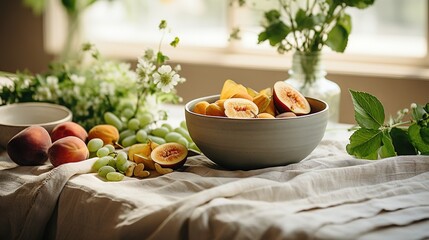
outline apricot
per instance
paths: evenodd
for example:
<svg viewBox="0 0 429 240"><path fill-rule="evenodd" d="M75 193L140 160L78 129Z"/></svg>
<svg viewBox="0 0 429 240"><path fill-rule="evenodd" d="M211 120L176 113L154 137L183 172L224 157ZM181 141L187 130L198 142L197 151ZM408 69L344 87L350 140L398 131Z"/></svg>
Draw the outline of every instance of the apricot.
<svg viewBox="0 0 429 240"><path fill-rule="evenodd" d="M240 93L236 93L231 96L231 98L241 98L246 99L252 101L253 99L253 97L246 92L245 93L243 92L238 92Z"/></svg>
<svg viewBox="0 0 429 240"><path fill-rule="evenodd" d="M206 112L206 109L209 104L207 101L202 101L197 103L196 103L193 109L193 112L200 114L204 114L205 116Z"/></svg>
<svg viewBox="0 0 429 240"><path fill-rule="evenodd" d="M89 152L86 145L84 141L77 137L73 136L68 136L58 140L54 142L48 150L48 156L50 161L54 167L67 163L78 162L89 158Z"/></svg>
<svg viewBox="0 0 429 240"><path fill-rule="evenodd" d="M88 133L88 140L90 140L94 138L99 138L103 140L104 145L109 144L111 144L115 146L118 142L120 137L118 129L112 125L104 124L99 124L101 125L97 125L90 129Z"/></svg>
<svg viewBox="0 0 429 240"><path fill-rule="evenodd" d="M65 122L56 126L51 132L51 138L52 142L54 142L59 139L68 136L75 136L79 138L84 141L86 141L88 134L86 130L80 125L74 122Z"/></svg>
<svg viewBox="0 0 429 240"><path fill-rule="evenodd" d="M215 116L225 116L225 114L222 107L215 103L212 103L208 105L206 109L206 115Z"/></svg>
<svg viewBox="0 0 429 240"><path fill-rule="evenodd" d="M268 113L259 113L257 116L257 118L269 118L267 119L276 118L274 116Z"/></svg>
<svg viewBox="0 0 429 240"><path fill-rule="evenodd" d="M40 126L31 126L26 128L20 132L10 139L7 145L7 152L11 160L19 165L26 166L31 166L40 165L48 160L48 150L52 143L48 131L44 128Z"/></svg>

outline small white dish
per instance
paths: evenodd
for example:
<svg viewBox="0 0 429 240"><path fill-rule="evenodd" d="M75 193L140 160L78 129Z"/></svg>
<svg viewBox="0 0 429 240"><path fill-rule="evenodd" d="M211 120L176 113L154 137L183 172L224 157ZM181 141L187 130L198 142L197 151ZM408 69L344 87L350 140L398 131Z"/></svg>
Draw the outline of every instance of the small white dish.
<svg viewBox="0 0 429 240"><path fill-rule="evenodd" d="M63 106L49 103L31 102L27 103L17 103L0 106L0 147L5 148L10 139L22 130L31 125L38 125L46 128L49 132L57 125L63 122L72 121L72 112L67 108Z"/></svg>

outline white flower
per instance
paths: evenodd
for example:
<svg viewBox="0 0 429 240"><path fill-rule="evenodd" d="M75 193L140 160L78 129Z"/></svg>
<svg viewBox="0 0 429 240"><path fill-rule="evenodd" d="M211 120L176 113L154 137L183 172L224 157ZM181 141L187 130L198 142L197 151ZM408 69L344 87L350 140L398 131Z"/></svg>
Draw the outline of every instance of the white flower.
<svg viewBox="0 0 429 240"><path fill-rule="evenodd" d="M176 72L172 70L171 66L167 65L163 65L153 74L154 82L161 91L168 93L173 89L175 85L177 85L180 79L180 77Z"/></svg>
<svg viewBox="0 0 429 240"><path fill-rule="evenodd" d="M21 88L24 88L22 89L27 88L30 86L31 82L32 81L28 78L25 78L21 86Z"/></svg>
<svg viewBox="0 0 429 240"><path fill-rule="evenodd" d="M50 86L54 87L58 85L58 78L55 76L48 76L46 79L47 86L48 85L52 85Z"/></svg>
<svg viewBox="0 0 429 240"><path fill-rule="evenodd" d="M149 75L154 71L156 67L153 63L142 57L140 57L139 59L138 57L138 62L136 71L140 80L144 82L148 82L149 80Z"/></svg>
<svg viewBox="0 0 429 240"><path fill-rule="evenodd" d="M100 85L100 94L103 95L114 95L115 91L115 86L113 84L105 82L101 82Z"/></svg>
<svg viewBox="0 0 429 240"><path fill-rule="evenodd" d="M70 76L70 80L77 85L83 85L85 83L86 79L84 76L79 76L75 74L73 74Z"/></svg>

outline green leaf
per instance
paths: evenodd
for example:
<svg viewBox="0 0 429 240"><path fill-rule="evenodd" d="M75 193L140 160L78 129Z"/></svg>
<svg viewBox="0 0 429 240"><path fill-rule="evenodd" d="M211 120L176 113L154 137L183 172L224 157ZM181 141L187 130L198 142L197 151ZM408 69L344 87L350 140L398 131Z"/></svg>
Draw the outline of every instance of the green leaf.
<svg viewBox="0 0 429 240"><path fill-rule="evenodd" d="M423 106L422 106L418 104L416 104L416 107L412 107L412 118L416 121L418 121L423 118L423 116L426 112Z"/></svg>
<svg viewBox="0 0 429 240"><path fill-rule="evenodd" d="M168 56L164 55L163 54L163 53L159 51L157 54L157 65L161 65L165 63L168 59L169 60Z"/></svg>
<svg viewBox="0 0 429 240"><path fill-rule="evenodd" d="M348 35L351 33L352 26L352 22L351 17L350 15L345 13L345 14L342 15L338 20L338 24L339 24L347 31Z"/></svg>
<svg viewBox="0 0 429 240"><path fill-rule="evenodd" d="M419 152L423 155L429 155L429 144L424 141L422 136L421 133L421 129L422 127L416 123L414 124L412 124L408 129L408 134L410 138L411 142Z"/></svg>
<svg viewBox="0 0 429 240"><path fill-rule="evenodd" d="M276 21L278 22L273 23L266 28L264 32L261 32L258 36L259 43L264 42L262 41L269 40L270 46L274 46L281 42L290 32L290 28L281 21Z"/></svg>
<svg viewBox="0 0 429 240"><path fill-rule="evenodd" d="M363 128L372 129L379 129L382 125L384 123L385 117L383 105L381 103L376 97L364 92L359 92L350 90L354 107L355 117L356 122Z"/></svg>
<svg viewBox="0 0 429 240"><path fill-rule="evenodd" d="M428 113L429 113L429 103L426 103L425 108L424 106L424 110Z"/></svg>
<svg viewBox="0 0 429 240"><path fill-rule="evenodd" d="M276 10L272 9L274 10L270 10L266 12L265 11L264 17L265 15L265 19L269 22L268 23L278 22L276 21L279 20L281 16L280 12L277 10Z"/></svg>
<svg viewBox="0 0 429 240"><path fill-rule="evenodd" d="M310 29L314 29L315 26L320 25L324 22L325 18L326 17L322 14L321 13L314 15L313 14L307 15L305 10L301 9L299 9L296 14L295 16L296 28L297 30Z"/></svg>
<svg viewBox="0 0 429 240"><path fill-rule="evenodd" d="M375 0L344 0L344 3L348 6L355 7L361 9L367 8L373 4Z"/></svg>
<svg viewBox="0 0 429 240"><path fill-rule="evenodd" d="M326 41L326 45L330 47L333 51L339 52L343 52L346 48L348 41L348 35L349 35L347 31L342 25L337 22L337 23L331 30L328 34L328 37Z"/></svg>
<svg viewBox="0 0 429 240"><path fill-rule="evenodd" d="M61 0L62 4L66 9L69 13L73 13L77 11L78 10L77 7L76 0Z"/></svg>
<svg viewBox="0 0 429 240"><path fill-rule="evenodd" d="M380 157L383 158L392 157L397 155L393 144L391 136L390 136L388 131L383 131L382 138L382 142L383 146L380 149Z"/></svg>
<svg viewBox="0 0 429 240"><path fill-rule="evenodd" d="M169 44L173 47L177 47L178 44L180 40L178 37L173 38L175 39Z"/></svg>
<svg viewBox="0 0 429 240"><path fill-rule="evenodd" d="M427 144L429 144L429 127L425 126L421 127L420 131L420 135L421 135L423 141Z"/></svg>
<svg viewBox="0 0 429 240"><path fill-rule="evenodd" d="M167 21L165 20L161 20L161 21L158 27L159 27L160 30L163 29L167 28Z"/></svg>
<svg viewBox="0 0 429 240"><path fill-rule="evenodd" d="M383 134L381 130L378 130L361 128L354 132L350 138L350 143L346 147L347 152L351 155L353 155L359 158L368 159L372 159L374 160L378 158L378 149L383 146L382 138Z"/></svg>
<svg viewBox="0 0 429 240"><path fill-rule="evenodd" d="M390 130L390 135L392 139L395 150L396 151L398 155L413 155L417 154L417 153L415 148L410 141L407 131L396 127L395 127Z"/></svg>

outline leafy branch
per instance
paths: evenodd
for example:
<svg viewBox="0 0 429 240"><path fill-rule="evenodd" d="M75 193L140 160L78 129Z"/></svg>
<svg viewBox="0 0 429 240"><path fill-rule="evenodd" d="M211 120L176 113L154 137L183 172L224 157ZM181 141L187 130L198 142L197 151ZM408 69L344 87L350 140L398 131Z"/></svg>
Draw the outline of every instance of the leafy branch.
<svg viewBox="0 0 429 240"><path fill-rule="evenodd" d="M358 126L352 129L354 132L350 138L350 143L345 147L348 153L359 158L376 160L374 159L385 158L400 155L414 155L416 154L429 155L429 102L425 105L411 104L411 116L409 120L403 120L409 113L409 109L398 110L396 118L390 117L389 121L385 121L385 112L382 104L376 97L364 92L359 92L350 90L354 107L355 117Z"/></svg>
<svg viewBox="0 0 429 240"><path fill-rule="evenodd" d="M347 46L349 36L351 32L352 26L351 16L344 11L349 8L354 8L363 9L372 5L375 0L308 0L304 1L290 0L275 0L278 4L278 8L267 10L264 13L262 26L263 30L258 34L258 44L268 41L271 46L276 47L279 53L284 53L288 51L293 50L304 52L311 52L320 51L325 45L337 52L344 52ZM238 28L234 28L229 38L234 39L240 39ZM231 4L237 2L240 7L244 6L251 0L231 0Z"/></svg>

